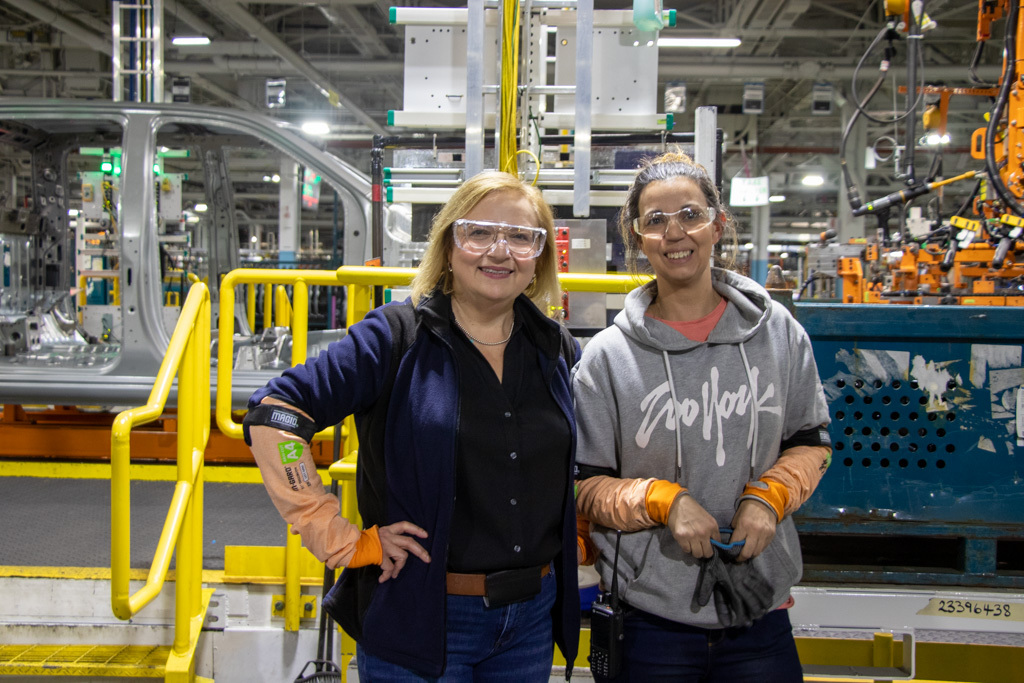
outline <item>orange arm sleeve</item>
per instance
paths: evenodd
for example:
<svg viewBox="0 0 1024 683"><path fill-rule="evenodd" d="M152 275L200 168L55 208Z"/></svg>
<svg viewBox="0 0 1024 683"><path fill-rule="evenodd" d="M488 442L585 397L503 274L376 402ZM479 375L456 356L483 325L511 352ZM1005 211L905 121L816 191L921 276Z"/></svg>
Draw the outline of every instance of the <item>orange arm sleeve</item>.
<svg viewBox="0 0 1024 683"><path fill-rule="evenodd" d="M602 526L627 532L637 531L667 523L669 510L676 497L687 490L678 484L656 479L623 479L607 476L595 476L578 482L577 510L579 514Z"/></svg>
<svg viewBox="0 0 1024 683"><path fill-rule="evenodd" d="M598 551L591 539L590 534L590 522L583 516L577 514L577 536L578 564L582 566L594 565L598 556Z"/></svg>
<svg viewBox="0 0 1024 683"><path fill-rule="evenodd" d="M824 446L795 446L782 452L776 464L764 473L758 482L749 482L739 500L754 497L774 509L779 520L798 509L813 493L831 462L831 449Z"/></svg>
<svg viewBox="0 0 1024 683"><path fill-rule="evenodd" d="M339 516L339 500L324 488L317 471L308 443L291 433L265 426L253 426L250 430L252 451L271 499L283 519L292 526L292 532L301 536L303 544L319 559L332 568L343 566L356 567L381 563L382 551L376 527L362 531L350 522ZM262 403L287 405L277 399L267 398Z"/></svg>

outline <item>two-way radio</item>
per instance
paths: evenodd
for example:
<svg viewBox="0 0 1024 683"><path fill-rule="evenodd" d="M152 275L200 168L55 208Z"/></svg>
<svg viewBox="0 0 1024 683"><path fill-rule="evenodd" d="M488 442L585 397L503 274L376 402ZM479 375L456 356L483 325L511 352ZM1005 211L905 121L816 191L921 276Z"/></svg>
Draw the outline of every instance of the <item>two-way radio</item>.
<svg viewBox="0 0 1024 683"><path fill-rule="evenodd" d="M614 679L619 675L623 658L624 624L623 611L619 604L617 581L617 565L621 535L621 531L617 531L610 595L601 594L592 606L591 625L590 668L595 677L605 679Z"/></svg>

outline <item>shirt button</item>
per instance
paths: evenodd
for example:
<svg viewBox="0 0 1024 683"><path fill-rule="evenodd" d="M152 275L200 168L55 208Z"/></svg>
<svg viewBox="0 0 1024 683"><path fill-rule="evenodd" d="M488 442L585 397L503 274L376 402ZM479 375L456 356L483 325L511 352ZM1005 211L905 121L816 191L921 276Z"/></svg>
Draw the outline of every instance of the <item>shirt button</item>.
<svg viewBox="0 0 1024 683"><path fill-rule="evenodd" d="M519 545L515 545L513 549L514 551L514 552L518 553L521 552L521 546Z"/></svg>
<svg viewBox="0 0 1024 683"><path fill-rule="evenodd" d="M510 458L514 460L518 457L516 452L511 452L510 454Z"/></svg>
<svg viewBox="0 0 1024 683"><path fill-rule="evenodd" d="M510 418L511 416L511 412L506 411L504 414L505 419L506 418Z"/></svg>
<svg viewBox="0 0 1024 683"><path fill-rule="evenodd" d="M517 499L513 498L511 499L510 500L510 504L513 506L517 505Z"/></svg>

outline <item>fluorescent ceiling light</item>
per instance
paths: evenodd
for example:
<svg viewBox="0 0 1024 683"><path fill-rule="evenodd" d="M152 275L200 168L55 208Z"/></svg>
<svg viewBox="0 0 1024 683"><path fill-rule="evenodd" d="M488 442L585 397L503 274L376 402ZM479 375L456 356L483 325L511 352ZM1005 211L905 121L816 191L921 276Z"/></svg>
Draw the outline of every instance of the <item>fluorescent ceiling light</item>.
<svg viewBox="0 0 1024 683"><path fill-rule="evenodd" d="M211 41L207 36L178 36L174 37L173 36L171 41L173 45L186 46L202 46L209 45Z"/></svg>
<svg viewBox="0 0 1024 683"><path fill-rule="evenodd" d="M811 174L803 177L801 181L803 185L807 186L816 187L820 186L824 184L824 178L820 175L815 175Z"/></svg>
<svg viewBox="0 0 1024 683"><path fill-rule="evenodd" d="M786 199L786 195L769 195L769 202L776 203L784 202Z"/></svg>
<svg viewBox="0 0 1024 683"><path fill-rule="evenodd" d="M735 48L741 44L741 40L737 38L692 37L682 37L678 38L666 37L659 37L657 43L659 47L702 48Z"/></svg>
<svg viewBox="0 0 1024 683"><path fill-rule="evenodd" d="M304 133L311 135L321 136L326 135L330 132L330 127L328 123L321 121L310 121L302 124L301 128Z"/></svg>

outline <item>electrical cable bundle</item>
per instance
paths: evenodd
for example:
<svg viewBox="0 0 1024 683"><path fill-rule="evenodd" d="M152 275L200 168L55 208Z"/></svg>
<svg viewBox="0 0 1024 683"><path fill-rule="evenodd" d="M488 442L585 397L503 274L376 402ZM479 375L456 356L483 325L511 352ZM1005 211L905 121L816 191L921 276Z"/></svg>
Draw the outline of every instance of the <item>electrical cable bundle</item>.
<svg viewBox="0 0 1024 683"><path fill-rule="evenodd" d="M1005 53L1004 61L1005 67L1002 81L996 102L990 115L985 137L985 157L986 169L992 185L1000 199L1018 216L1024 216L1024 208L1011 193L1001 178L995 157L995 138L1002 115L1008 101L1009 91L1016 78L1016 40L1015 36L1020 5L1011 1L1006 21L1004 45Z"/></svg>
<svg viewBox="0 0 1024 683"><path fill-rule="evenodd" d="M503 13L501 45L502 49L500 91L500 107L499 154L498 169L513 174L518 174L517 155L517 121L518 77L520 18L518 1L504 0L502 8Z"/></svg>

